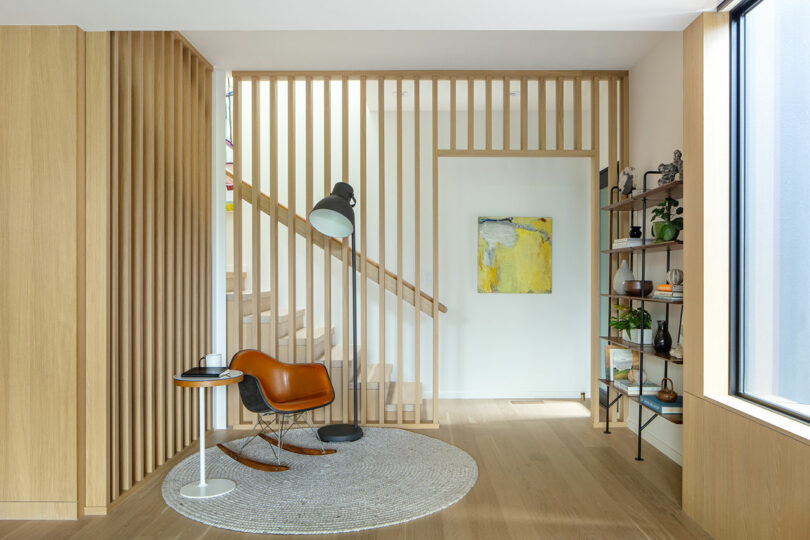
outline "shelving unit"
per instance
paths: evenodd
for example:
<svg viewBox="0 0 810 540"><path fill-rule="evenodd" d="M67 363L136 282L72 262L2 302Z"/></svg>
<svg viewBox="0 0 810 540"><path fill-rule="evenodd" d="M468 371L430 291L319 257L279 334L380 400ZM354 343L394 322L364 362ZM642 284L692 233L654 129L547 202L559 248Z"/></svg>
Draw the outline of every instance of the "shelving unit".
<svg viewBox="0 0 810 540"><path fill-rule="evenodd" d="M643 312L647 303L663 304L665 308L665 318L669 327L670 306L683 306L683 299L673 300L622 295L612 292L612 281L614 256L627 255L632 270L636 257L640 257L641 281L647 280L647 253L653 251L666 251L666 271L670 271L670 255L674 251L683 249L683 242L677 241L646 243L647 235L647 210L650 203L656 204L668 197L680 200L683 196L683 181L679 180L647 190L647 176L651 174L661 174L656 171L648 171L644 176L642 192L626 198L614 201L614 194L618 199L619 191L618 185L611 187L609 205L602 207L602 211L609 212L610 233L609 238L611 248L600 251L609 256L610 293L600 295L609 299L629 302L631 308L638 302ZM631 396L625 391L614 385L610 379L600 378L599 382L605 385L607 389L605 433L610 433L610 412L613 405L619 403L622 397L638 405L638 419L639 423L636 460L643 461L641 453L643 430L654 420L659 417L675 424L683 424L682 414L660 414L642 404L639 396ZM630 342L617 335L600 336L611 345L638 352L639 356L639 371L643 374L645 357L652 358L664 362L664 377L668 375L669 364L683 365L683 359L673 357L669 354L656 352L651 344L645 344L642 331L641 343ZM629 215L631 225L636 212L640 212L643 245L613 249L614 232L618 238L618 227L614 228L614 219L622 213ZM648 409L653 415L643 423L642 409ZM611 302L608 308L608 318L614 309ZM611 389L615 392L615 396L611 401ZM643 386L639 390L643 394Z"/></svg>

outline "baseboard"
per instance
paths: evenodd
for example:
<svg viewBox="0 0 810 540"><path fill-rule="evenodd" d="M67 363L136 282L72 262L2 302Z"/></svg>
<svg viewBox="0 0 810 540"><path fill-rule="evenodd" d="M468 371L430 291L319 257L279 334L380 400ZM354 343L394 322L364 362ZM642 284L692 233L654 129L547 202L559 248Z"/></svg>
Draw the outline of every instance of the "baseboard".
<svg viewBox="0 0 810 540"><path fill-rule="evenodd" d="M649 431L645 428L643 435L643 439L676 463L682 466L683 462L683 457L681 452L671 446L662 439L656 436L653 432ZM627 426L633 433L637 435L638 431L637 421L628 421ZM664 421L666 420L661 420L657 419L657 421Z"/></svg>
<svg viewBox="0 0 810 540"><path fill-rule="evenodd" d="M78 519L78 505L74 502L38 501L34 502L28 501L0 501L0 519L9 520L74 520Z"/></svg>
<svg viewBox="0 0 810 540"><path fill-rule="evenodd" d="M84 515L89 516L102 516L107 515L109 509L105 506L88 506L84 508Z"/></svg>
<svg viewBox="0 0 810 540"><path fill-rule="evenodd" d="M439 396L440 399L509 399L514 400L537 399L581 399L582 390L567 390L563 391L547 390L529 390L531 391L509 392L505 393L501 392L450 392L440 391ZM432 399L432 392L423 394L423 399ZM589 389L585 391L586 398L590 397Z"/></svg>

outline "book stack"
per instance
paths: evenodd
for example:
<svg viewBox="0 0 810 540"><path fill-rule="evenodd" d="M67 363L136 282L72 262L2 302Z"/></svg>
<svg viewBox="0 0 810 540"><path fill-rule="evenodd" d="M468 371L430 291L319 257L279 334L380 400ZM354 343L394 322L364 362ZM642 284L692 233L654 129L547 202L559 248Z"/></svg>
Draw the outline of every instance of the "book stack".
<svg viewBox="0 0 810 540"><path fill-rule="evenodd" d="M614 387L630 396L639 396L641 388L638 382L631 383L628 379L618 379L613 381ZM660 385L646 381L643 385L645 394L649 393L651 394L660 390Z"/></svg>
<svg viewBox="0 0 810 540"><path fill-rule="evenodd" d="M642 238L618 238L613 241L612 245L612 249L616 249L640 246L645 243ZM654 243L654 239L650 238L646 239L646 244Z"/></svg>
<svg viewBox="0 0 810 540"><path fill-rule="evenodd" d="M683 300L683 285L658 284L656 290L653 295L653 298L665 300Z"/></svg>
<svg viewBox="0 0 810 540"><path fill-rule="evenodd" d="M664 402L660 400L653 394L649 395L642 395L640 398L641 403L646 407L661 415L674 414L683 414L683 397L679 395L675 402Z"/></svg>

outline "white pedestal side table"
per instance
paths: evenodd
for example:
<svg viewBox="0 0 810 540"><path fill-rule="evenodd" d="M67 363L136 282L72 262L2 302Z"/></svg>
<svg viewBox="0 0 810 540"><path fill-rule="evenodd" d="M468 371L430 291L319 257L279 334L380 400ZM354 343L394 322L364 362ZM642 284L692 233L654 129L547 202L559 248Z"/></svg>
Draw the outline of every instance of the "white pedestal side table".
<svg viewBox="0 0 810 540"><path fill-rule="evenodd" d="M227 376L214 378L184 377L180 374L174 376L174 386L199 389L199 430L200 452L200 482L193 482L181 487L181 495L190 498L209 498L225 494L233 490L236 485L234 481L227 479L206 479L205 462L205 420L206 416L205 389L209 387L224 386L237 383L243 380L243 375L241 371L231 370Z"/></svg>

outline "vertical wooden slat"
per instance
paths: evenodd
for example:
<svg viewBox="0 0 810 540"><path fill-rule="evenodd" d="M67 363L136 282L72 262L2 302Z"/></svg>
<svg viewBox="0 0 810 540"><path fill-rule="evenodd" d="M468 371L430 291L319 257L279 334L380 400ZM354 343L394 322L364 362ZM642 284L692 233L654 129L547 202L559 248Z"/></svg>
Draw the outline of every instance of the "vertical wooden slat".
<svg viewBox="0 0 810 540"><path fill-rule="evenodd" d="M590 210L591 222L591 300L593 304L591 311L591 367L592 373L598 373L599 351L600 346L599 333L599 275L599 261L601 256L599 242L599 194L600 190L599 173L600 161L599 122L599 80L596 76L591 81L591 206ZM591 400L591 418L596 425L601 411L599 400ZM591 396L599 395L599 384L598 377L591 376ZM614 275L611 269L610 276ZM611 410L606 412L611 415Z"/></svg>
<svg viewBox="0 0 810 540"><path fill-rule="evenodd" d="M599 139L600 141L599 134L599 107L600 103L599 96L600 92L599 83L599 78L595 76L591 78L591 148L597 157L597 161L599 161Z"/></svg>
<svg viewBox="0 0 810 540"><path fill-rule="evenodd" d="M595 218L598 214L599 200L598 193L600 189L599 181L600 159L600 120L599 79L595 75L591 80L591 148L592 152L591 165L591 179L592 187L591 214L592 218L591 225L591 262L592 272L595 267L598 273L600 255L598 243L594 246L593 237L599 237L599 220ZM599 400L591 400L591 418L595 421L599 419L601 408ZM597 395L599 391L598 377L591 377L591 395ZM592 318L591 327L592 337L597 337L599 329L593 330L594 323L598 326L598 315ZM593 368L595 362L592 353L591 364ZM592 276L592 283L599 279ZM612 268L609 273L612 277Z"/></svg>
<svg viewBox="0 0 810 540"><path fill-rule="evenodd" d="M526 78L522 77L520 82L521 86L520 91L520 138L521 150L528 150L528 82Z"/></svg>
<svg viewBox="0 0 810 540"><path fill-rule="evenodd" d="M306 223L305 269L306 291L306 361L313 361L313 343L314 337L313 333L314 321L314 291L312 227L308 219ZM305 107L306 113L306 131L305 136L306 154L305 216L310 212L314 203L313 168L313 141L312 78L307 76L306 83Z"/></svg>
<svg viewBox="0 0 810 540"><path fill-rule="evenodd" d="M342 346L343 358L342 381L346 399L343 399L342 408L342 420L349 422L349 402L353 400L354 396L349 394L349 375L351 370L349 353L350 349L349 336L350 315L349 308L349 239L345 238L342 243L342 270L341 274L342 280ZM341 181L349 182L349 156L348 93L348 77L342 77L341 92ZM329 337L329 329L326 329ZM351 362L356 361L352 357ZM331 342L327 344L331 346Z"/></svg>
<svg viewBox="0 0 810 540"><path fill-rule="evenodd" d="M450 149L455 151L456 147L457 124L456 107L456 79L451 77L450 80Z"/></svg>
<svg viewBox="0 0 810 540"><path fill-rule="evenodd" d="M166 108L164 117L166 138L165 142L166 152L165 174L166 178L165 201L166 223L166 300L165 304L166 320L166 365L167 377L171 377L176 372L176 308L175 265L176 255L175 242L175 188L176 184L175 165L175 83L175 67L176 59L174 42L171 35L166 35L164 46L167 51L167 59L164 72ZM174 386L170 378L165 381L167 388L166 437L167 456L172 456L176 450L176 397L180 390Z"/></svg>
<svg viewBox="0 0 810 540"><path fill-rule="evenodd" d="M546 80L541 76L538 80L538 148L544 151L547 147L546 136L547 138L547 123L546 112L547 108L546 87Z"/></svg>
<svg viewBox="0 0 810 540"><path fill-rule="evenodd" d="M166 247L165 196L166 186L165 163L165 145L166 135L164 125L166 107L164 87L166 59L165 40L165 32L157 33L155 48L154 82L155 106L153 119L155 138L154 142L156 155L155 168L155 191L154 195L156 223L155 236L155 266L154 273L155 279L156 317L155 321L156 365L155 369L156 377L155 383L156 389L156 465L161 466L166 460L166 418L167 380L170 380L171 374L167 373L165 359L166 328L165 309L166 296L165 291L165 251Z"/></svg>
<svg viewBox="0 0 810 540"><path fill-rule="evenodd" d="M296 335L294 321L296 306L296 236L295 232L296 184L295 121L295 78L291 76L288 78L287 99L287 111L288 115L287 132L288 167L288 217L287 221L288 243L288 354L287 362L296 364Z"/></svg>
<svg viewBox="0 0 810 540"><path fill-rule="evenodd" d="M492 150L492 79L488 77L486 78L485 109L485 128L486 132L485 136L486 140L486 150ZM433 146L437 145L434 139ZM435 88L434 93L435 95Z"/></svg>
<svg viewBox="0 0 810 540"><path fill-rule="evenodd" d="M385 423L385 386L384 375L386 359L385 349L386 317L386 293L384 272L385 268L385 163L384 122L385 101L384 94L384 78L380 77L378 81L378 109L379 181L379 265L380 272L379 287L379 389L379 407L378 411L380 425Z"/></svg>
<svg viewBox="0 0 810 540"><path fill-rule="evenodd" d="M368 290L367 284L368 274L367 256L368 242L367 202L366 198L367 192L367 132L366 121L367 81L365 76L361 76L360 83L360 104L359 108L360 118L360 199L362 203L360 207L360 237L361 251L359 259L360 269L360 318L360 353L362 360L362 391L361 398L362 420L365 425L369 422L368 407L368 338L367 334Z"/></svg>
<svg viewBox="0 0 810 540"><path fill-rule="evenodd" d="M260 81L254 77L251 82L251 173L252 197L251 204L252 226L251 238L252 246L252 275L251 279L252 299L252 337L251 342L257 350L262 350L261 333L261 251L259 199L261 191L261 143L260 124L261 120L260 101Z"/></svg>
<svg viewBox="0 0 810 540"><path fill-rule="evenodd" d="M143 228L144 188L143 159L143 34L137 31L133 36L133 87L132 108L133 126L132 149L132 191L133 251L131 272L133 285L132 290L132 329L133 339L132 356L133 360L131 374L133 385L132 407L133 411L133 481L138 482L144 477L144 423L143 334Z"/></svg>
<svg viewBox="0 0 810 540"><path fill-rule="evenodd" d="M415 79L414 84L414 232L414 363L415 381L420 389L421 375L420 361L421 351L421 310L419 306L421 290L421 247L420 243L421 221L421 201L420 180L421 176L420 147L421 142L420 125L420 79ZM468 119L472 119L473 101L473 79L468 79ZM421 423L421 395L417 393L416 398L414 418L414 423ZM468 149L473 150L473 122L469 120Z"/></svg>
<svg viewBox="0 0 810 540"><path fill-rule="evenodd" d="M324 156L323 162L324 166L324 195L328 195L331 191L331 85L331 81L327 76L324 80L324 142L323 146ZM331 284L332 276L331 257L331 242L324 242L324 331L331 332L332 289ZM331 377L332 367L332 346L329 342L325 349L324 363ZM334 406L325 407L325 423L331 423L332 413Z"/></svg>
<svg viewBox="0 0 810 540"><path fill-rule="evenodd" d="M155 207L154 203L155 191L155 154L154 139L155 135L154 116L154 32L146 32L143 39L144 57L143 61L144 127L144 256L144 351L143 358L145 435L144 433L145 474L152 472L155 466L155 346L154 335L155 331L154 308L155 304L154 289L154 239Z"/></svg>
<svg viewBox="0 0 810 540"><path fill-rule="evenodd" d="M623 169L630 165L630 145L629 141L630 131L629 89L629 76L624 76L620 79L621 89L621 111L620 134L621 147L620 148L620 168Z"/></svg>
<svg viewBox="0 0 810 540"><path fill-rule="evenodd" d="M502 146L504 150L510 150L510 132L511 128L510 123L511 116L510 103L510 79L504 76L503 81L502 97L503 103L503 144Z"/></svg>
<svg viewBox="0 0 810 540"><path fill-rule="evenodd" d="M581 78L577 76L574 80L574 139L575 137L574 146L575 150L582 150L582 95Z"/></svg>
<svg viewBox="0 0 810 540"><path fill-rule="evenodd" d="M188 258L189 264L191 309L189 321L191 326L190 337L190 350L186 358L191 366L196 365L201 355L199 347L200 310L198 262L199 212L199 183L198 135L199 129L196 105L197 86L199 75L199 66L194 54L189 49L189 72L186 98L189 117L187 125L189 130L186 138L188 146L188 162L187 197L189 201L190 209L189 228L190 226ZM199 392L192 392L192 439L196 440L199 435L199 421L205 421L205 413L199 418Z"/></svg>
<svg viewBox="0 0 810 540"><path fill-rule="evenodd" d="M269 176L271 205L269 234L270 238L270 293L271 297L270 328L270 354L274 357L278 358L279 348L279 253L278 247L279 239L277 208L278 209L278 113L277 81L274 77L269 80L269 105L270 125L269 142L270 146L269 153Z"/></svg>
<svg viewBox="0 0 810 540"><path fill-rule="evenodd" d="M433 79L432 106L433 152L432 161L432 178L433 200L432 205L433 221L432 225L433 233L433 307L432 311L433 321L433 392L432 419L434 424L439 423L437 414L438 408L438 344L439 333L438 323L439 311L438 296L439 292L438 281L438 204L438 161L436 140L438 135L438 107L437 80ZM488 110L492 107L488 98Z"/></svg>
<svg viewBox="0 0 810 540"><path fill-rule="evenodd" d="M397 78L397 135L397 152L396 156L397 176L397 276L396 280L397 302L397 423L401 425L403 418L403 360L403 272L404 268L403 261L403 197L402 174L403 170L402 157L403 146L402 141L402 80ZM455 92L456 80L451 80L451 101L453 105L452 116L455 111ZM455 138L452 145L455 146Z"/></svg>
<svg viewBox="0 0 810 540"><path fill-rule="evenodd" d="M235 314L234 318L236 326L234 333L236 337L236 351L244 348L243 341L242 254L242 211L243 207L242 196L242 113L242 80L236 76L233 80L233 115L232 120L233 168L234 172L233 183L233 261L234 289L233 293ZM271 166L271 175L274 170ZM242 409L240 405L240 414Z"/></svg>
<svg viewBox="0 0 810 540"><path fill-rule="evenodd" d="M608 81L608 134L608 178L610 187L617 185L617 142L616 138L618 117L617 116L617 79L611 76Z"/></svg>
<svg viewBox="0 0 810 540"><path fill-rule="evenodd" d="M555 108L556 124L556 150L564 150L564 92L564 80L562 77L558 77L555 82L556 100Z"/></svg>
<svg viewBox="0 0 810 540"><path fill-rule="evenodd" d="M111 465L110 500L117 498L121 490L121 430L123 423L120 414L121 393L120 384L120 364L121 358L120 339L123 332L120 307L121 297L120 283L122 271L121 259L122 245L119 234L121 227L120 185L122 181L121 161L121 97L120 73L121 59L121 32L112 32L111 37L112 46L111 55L112 60L111 75L111 248L111 334L110 338L111 358L110 380L111 394L110 414L111 422L110 430L111 436Z"/></svg>
<svg viewBox="0 0 810 540"><path fill-rule="evenodd" d="M131 262L133 257L132 250L132 127L133 123L132 108L132 66L133 60L132 56L133 38L131 33L127 33L122 45L124 52L121 69L123 75L121 85L123 91L121 121L122 130L121 145L122 174L121 193L121 225L120 229L122 249L121 270L121 354L122 358L120 378L121 388L121 408L123 413L121 446L122 472L121 487L122 491L129 489L133 482L133 430L132 385L132 344L133 340L132 321L132 280Z"/></svg>
<svg viewBox="0 0 810 540"><path fill-rule="evenodd" d="M197 358L192 358L193 353L192 342L192 307L193 295L192 291L191 228L192 224L191 217L192 208L191 191L192 179L191 160L191 51L183 44L183 91L182 95L183 105L183 195L182 199L183 209L183 299L183 355L182 359L184 371L196 363ZM197 392L183 392L183 414L184 428L183 435L186 445L197 440L197 409L196 405L198 397Z"/></svg>
<svg viewBox="0 0 810 540"><path fill-rule="evenodd" d="M174 201L175 248L174 252L175 262L175 314L174 318L175 330L174 372L179 373L183 371L183 337L185 316L183 310L183 274L184 270L183 259L183 180L183 158L182 154L183 120L182 93L183 61L183 50L182 43L173 36L172 41L174 52L174 87L173 91L174 111L174 147L173 151L174 181L173 197ZM186 419L184 402L186 398L181 388L175 387L175 448L178 452L187 443L184 438Z"/></svg>
<svg viewBox="0 0 810 540"><path fill-rule="evenodd" d="M467 96L468 109L467 112L467 150L474 150L474 79L470 76L467 80L468 89ZM419 80L417 79L414 84L418 86ZM415 109L418 110L418 105Z"/></svg>

